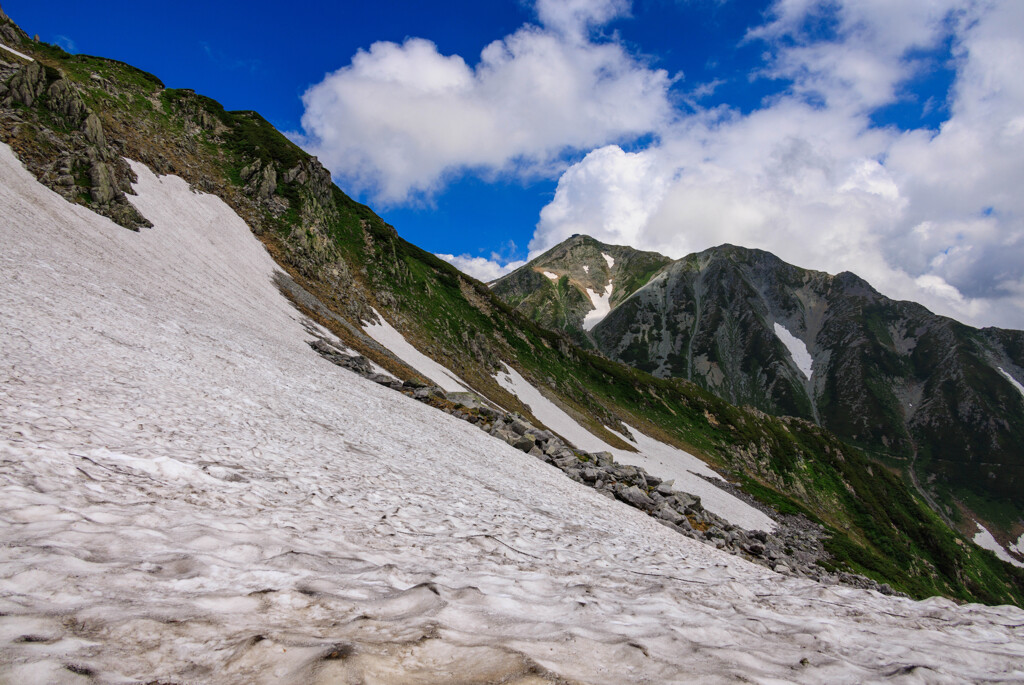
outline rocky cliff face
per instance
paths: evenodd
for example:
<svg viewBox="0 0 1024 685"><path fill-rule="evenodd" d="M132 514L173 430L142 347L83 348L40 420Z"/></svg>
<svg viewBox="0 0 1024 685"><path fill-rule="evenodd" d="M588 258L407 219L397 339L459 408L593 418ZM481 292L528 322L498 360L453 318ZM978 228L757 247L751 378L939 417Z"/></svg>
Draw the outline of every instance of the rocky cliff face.
<svg viewBox="0 0 1024 685"><path fill-rule="evenodd" d="M578 343L589 346L593 343L587 334L607 313L645 283L659 269L671 260L657 253L640 251L629 247L607 245L587 236L578 235L572 237L515 271L495 281L492 286L494 292L530 319L549 329L563 331Z"/></svg>
<svg viewBox="0 0 1024 685"><path fill-rule="evenodd" d="M1024 378L1024 332L995 329L977 330L932 313L915 303L889 300L853 273L830 275L793 266L766 252L725 245L672 262L659 255L604 245L585 236L575 236L494 284L494 292L542 325L560 329L607 355L658 377L687 379L736 405L748 405L774 415L799 417L827 428L880 459L907 471L916 485L948 520L959 519L962 505L993 498L1009 508L996 507L979 516L1009 534L1020 524L1024 507L1024 398L1013 383ZM607 315L587 326L594 313L593 294L614 283Z"/></svg>
<svg viewBox="0 0 1024 685"><path fill-rule="evenodd" d="M897 460L915 473L940 500L945 493L999 498L1024 512L1024 398L1007 377L1024 378L1020 360L1022 332L991 329L980 331L934 314L916 303L889 300L852 273L832 275L796 268L763 251L723 246L676 261L616 308L592 332L601 351L660 377L685 377L735 404L748 404L774 414L798 416L815 422L882 458ZM957 515L947 501L945 515ZM805 353L808 364L799 363Z"/></svg>

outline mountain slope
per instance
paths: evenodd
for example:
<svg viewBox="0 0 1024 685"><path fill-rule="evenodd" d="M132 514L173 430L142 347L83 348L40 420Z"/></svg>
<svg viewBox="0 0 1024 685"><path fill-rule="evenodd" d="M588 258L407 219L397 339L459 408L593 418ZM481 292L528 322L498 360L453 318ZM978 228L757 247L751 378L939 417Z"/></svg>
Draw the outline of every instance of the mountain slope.
<svg viewBox="0 0 1024 685"><path fill-rule="evenodd" d="M917 478L930 483L930 495L944 500L947 516L958 516L949 497L972 501L988 498L1009 503L1018 514L997 521L1004 529L1019 518L1024 506L1024 399L1011 380L1024 377L1020 355L1024 332L993 329L980 331L933 314L917 303L890 301L853 274L830 275L794 267L763 251L724 246L684 258L664 269L645 287L614 309L592 333L601 351L661 377L686 377L733 403L751 405L774 414L799 416L816 422L875 455L914 470ZM803 353L811 363L802 370L796 361Z"/></svg>
<svg viewBox="0 0 1024 685"><path fill-rule="evenodd" d="M915 601L783 577L683 537L470 426L327 363L307 345L309 325L273 285L276 266L239 217L219 199L134 163L131 203L154 227L134 234L42 187L25 171L6 145L0 147L0 212L4 242L0 257L0 515L0 680L7 682L174 682L241 683L442 682L457 676L464 683L662 682L682 678L855 682L910 668L940 679L975 681L1020 674L1023 612L1013 607L957 606L946 600Z"/></svg>
<svg viewBox="0 0 1024 685"><path fill-rule="evenodd" d="M682 448L732 476L764 502L819 518L831 533L829 567L856 571L920 597L938 593L993 602L1024 602L1024 576L987 553L966 545L914 498L900 480L883 471L867 476L873 467L856 451L809 423L778 419L732 406L686 381L656 378L573 346L564 336L537 326L501 301L490 289L400 238L394 229L332 184L327 171L253 112L228 112L213 101L187 90L165 89L157 78L118 62L64 52L19 34L17 49L37 60L30 63L5 61L6 82L0 98L0 134L36 178L63 197L139 231L149 221L130 198L136 173L123 158L135 159L159 174L176 174L196 190L216 195L247 223L288 277L277 280L301 309L352 348L404 381L431 372L413 368L366 331L383 318L413 346L493 403L543 425L522 400L498 381L509 366L586 430L612 447L630 451L627 425L653 438Z"/></svg>
<svg viewBox="0 0 1024 685"><path fill-rule="evenodd" d="M575 341L586 346L591 345L587 334L610 310L647 282L653 274L671 260L655 253L639 251L628 247L607 245L587 236L574 236L491 284L493 291L532 321L548 329L564 331Z"/></svg>

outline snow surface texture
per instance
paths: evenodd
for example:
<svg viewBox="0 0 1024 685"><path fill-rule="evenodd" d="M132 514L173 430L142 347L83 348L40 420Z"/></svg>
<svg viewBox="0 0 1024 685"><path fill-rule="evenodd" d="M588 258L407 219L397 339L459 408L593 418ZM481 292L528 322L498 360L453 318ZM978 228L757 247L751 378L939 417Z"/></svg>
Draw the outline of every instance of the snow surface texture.
<svg viewBox="0 0 1024 685"><path fill-rule="evenodd" d="M998 371L1005 377L1006 377L1013 386L1024 396L1024 385L1023 385L1001 367L998 367Z"/></svg>
<svg viewBox="0 0 1024 685"><path fill-rule="evenodd" d="M789 351L794 362L799 369L808 380L812 375L812 358L804 342L791 334L787 329L777 322L774 322L774 329L777 336L783 343Z"/></svg>
<svg viewBox="0 0 1024 685"><path fill-rule="evenodd" d="M609 269L613 268L615 262L614 258L609 255L602 253L602 257L604 258L607 263Z"/></svg>
<svg viewBox="0 0 1024 685"><path fill-rule="evenodd" d="M605 318L610 311L610 299L613 289L613 285L610 281L605 289L604 295L599 295L591 289L587 287L586 291L590 299L594 309L586 314L583 323L584 330L591 330L598 323Z"/></svg>
<svg viewBox="0 0 1024 685"><path fill-rule="evenodd" d="M371 337L388 349L404 362L419 373L432 381L446 392L467 392L468 388L455 374L442 365L420 352L413 346L374 309L378 322L364 325L363 330Z"/></svg>
<svg viewBox="0 0 1024 685"><path fill-rule="evenodd" d="M0 147L0 652L0 683L128 682L261 683L546 682L555 678L590 683L747 682L971 682L1024 679L1024 614L1010 607L957 606L941 598L919 603L777 575L667 530L637 510L605 498L470 425L333 366L308 347L309 333L270 280L276 266L239 218L215 197L192 193L179 178L157 178L139 164L136 204L155 227L135 234L64 200L34 181L6 147Z"/></svg>
<svg viewBox="0 0 1024 685"><path fill-rule="evenodd" d="M979 530L973 537L973 542L979 546L995 553L998 558L1019 567L1024 568L1024 564L1011 556L1007 551L994 537L989 530L976 521L975 522Z"/></svg>
<svg viewBox="0 0 1024 685"><path fill-rule="evenodd" d="M0 48L23 59L27 60L31 62L36 61L31 57L15 50L5 45L0 44Z"/></svg>
<svg viewBox="0 0 1024 685"><path fill-rule="evenodd" d="M542 271L543 275L549 279L553 281L557 281L560 277L558 275L551 272L546 271Z"/></svg>
<svg viewBox="0 0 1024 685"><path fill-rule="evenodd" d="M613 447L590 432L554 403L545 397L516 370L504 365L505 372L494 377L501 386L518 397L545 426L571 442L578 448L590 452L609 451L619 463L642 467L650 473L661 478L675 480L675 489L700 496L704 507L732 523L748 530L774 530L776 523L760 511L703 479L698 474L718 479L718 475L703 462L689 453L653 439L632 427L628 427L635 437L638 453Z"/></svg>
<svg viewBox="0 0 1024 685"><path fill-rule="evenodd" d="M589 266L587 265L583 265L583 269L586 274L589 274Z"/></svg>

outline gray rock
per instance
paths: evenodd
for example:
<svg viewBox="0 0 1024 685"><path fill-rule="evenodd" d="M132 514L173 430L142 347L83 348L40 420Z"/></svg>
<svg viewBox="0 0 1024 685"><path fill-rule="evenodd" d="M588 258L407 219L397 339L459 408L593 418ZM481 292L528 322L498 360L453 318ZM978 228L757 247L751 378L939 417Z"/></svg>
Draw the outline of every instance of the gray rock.
<svg viewBox="0 0 1024 685"><path fill-rule="evenodd" d="M532 426L525 422L520 419L516 419L511 422L510 429L517 434L521 435L531 430Z"/></svg>
<svg viewBox="0 0 1024 685"><path fill-rule="evenodd" d="M524 452L529 452L533 449L536 449L536 444L532 437L528 435L519 435L510 444L514 447Z"/></svg>
<svg viewBox="0 0 1024 685"><path fill-rule="evenodd" d="M686 521L686 527L690 527L686 517L680 514L668 506L662 505L655 512L655 516L663 520L669 521L677 525L681 525L681 522Z"/></svg>
<svg viewBox="0 0 1024 685"><path fill-rule="evenodd" d="M634 485L626 487L621 484L617 484L614 489L616 497L638 508L645 509L653 508L654 504L653 500L644 492Z"/></svg>
<svg viewBox="0 0 1024 685"><path fill-rule="evenodd" d="M86 117L81 127L87 141L90 143L99 147L104 147L106 144L105 138L100 120L95 114L90 112Z"/></svg>
<svg viewBox="0 0 1024 685"><path fill-rule="evenodd" d="M91 166L89 171L91 187L90 192L93 201L102 204L112 201L116 195L115 182L113 174L108 164L101 162L96 162Z"/></svg>

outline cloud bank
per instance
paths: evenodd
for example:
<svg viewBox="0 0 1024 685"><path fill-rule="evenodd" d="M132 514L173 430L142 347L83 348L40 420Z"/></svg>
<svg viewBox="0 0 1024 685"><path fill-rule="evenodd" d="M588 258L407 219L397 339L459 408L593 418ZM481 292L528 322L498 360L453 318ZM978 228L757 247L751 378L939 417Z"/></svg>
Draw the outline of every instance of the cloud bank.
<svg viewBox="0 0 1024 685"><path fill-rule="evenodd" d="M467 254L457 255L439 253L435 255L452 264L461 271L485 283L492 281L526 264L525 260L502 261L497 255L492 255L490 259L483 257L473 257Z"/></svg>
<svg viewBox="0 0 1024 685"><path fill-rule="evenodd" d="M659 143L630 154L613 145L596 149L561 175L554 200L543 209L530 250L535 255L577 232L587 232L599 239L680 256L726 242L769 250L794 264L832 272L853 270L889 296L920 301L934 310L974 324L1024 328L1024 82L1018 68L1024 61L1024 4L1012 1L983 3L950 1L923 3L832 3L826 38L809 31L822 11L819 3L778 2L771 21L751 31L747 40L765 41L769 49L762 75L792 82L784 91L747 116L728 109L700 110L661 129ZM951 44L956 77L948 98L949 117L938 130L904 130L873 125L872 113L909 95L903 89L921 67L919 55Z"/></svg>
<svg viewBox="0 0 1024 685"><path fill-rule="evenodd" d="M918 300L934 310L974 324L1024 328L1024 79L1024 3L1014 0L832 1L776 0L762 25L751 27L744 41L765 48L750 78L775 80L780 89L747 114L729 107L674 109L671 75L643 64L617 38L595 38L595 29L630 12L627 0L539 0L535 5L539 21L487 46L475 67L423 40L375 44L305 94L307 144L338 176L388 202L404 202L438 191L453 174L546 174L559 178L555 196L541 212L529 252L534 256L576 232L677 257L726 242L768 250L800 266L833 272L853 270L891 297ZM955 72L952 88L921 107L949 113L938 128L905 129L879 125L874 117L888 107L914 101L914 82L943 66ZM493 259L447 256L447 260L489 279L506 267ZM622 144L648 133L653 143L624 151ZM576 152L578 161L567 166L566 151Z"/></svg>
<svg viewBox="0 0 1024 685"><path fill-rule="evenodd" d="M589 27L611 20L629 8L622 0L542 0L536 5L541 26L525 25L513 34L487 45L473 68L459 55L442 55L432 41L411 37L403 43L379 42L353 56L351 64L329 75L303 95L305 145L352 188L372 194L378 202L397 203L431 194L453 175L471 169L483 173L552 174L565 167L561 156L567 151L585 151L608 142L630 138L661 128L672 115L667 95L671 80L666 71L648 69L616 41L590 41Z"/></svg>

